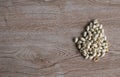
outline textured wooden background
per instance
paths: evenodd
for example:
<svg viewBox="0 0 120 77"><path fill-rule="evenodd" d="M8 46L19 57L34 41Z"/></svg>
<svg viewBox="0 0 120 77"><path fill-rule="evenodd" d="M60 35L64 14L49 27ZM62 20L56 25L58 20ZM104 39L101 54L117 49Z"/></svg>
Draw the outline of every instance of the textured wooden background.
<svg viewBox="0 0 120 77"><path fill-rule="evenodd" d="M0 0L0 77L119 77L120 75L120 0L44 0ZM90 20L95 18L98 18L100 21L104 26L105 32L107 36L110 43L110 50L108 54L97 62L96 63L92 61L86 60L85 60L81 57L74 44L72 40L75 36L79 36L82 31L84 27Z"/></svg>

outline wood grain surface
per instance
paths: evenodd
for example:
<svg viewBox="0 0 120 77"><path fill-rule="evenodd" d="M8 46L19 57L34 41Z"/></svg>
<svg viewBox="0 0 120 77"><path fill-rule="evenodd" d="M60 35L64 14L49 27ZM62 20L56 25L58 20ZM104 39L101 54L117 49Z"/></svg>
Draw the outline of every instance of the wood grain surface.
<svg viewBox="0 0 120 77"><path fill-rule="evenodd" d="M120 77L120 0L0 0L0 77ZM105 29L105 33L107 36L110 44L109 51L106 55L106 56L102 58L97 62L89 61L90 60L85 60L81 57L72 40L74 36L75 37L79 36L80 34L83 30L85 26L91 19L96 19L94 18L98 18L100 22L104 25L103 28Z"/></svg>

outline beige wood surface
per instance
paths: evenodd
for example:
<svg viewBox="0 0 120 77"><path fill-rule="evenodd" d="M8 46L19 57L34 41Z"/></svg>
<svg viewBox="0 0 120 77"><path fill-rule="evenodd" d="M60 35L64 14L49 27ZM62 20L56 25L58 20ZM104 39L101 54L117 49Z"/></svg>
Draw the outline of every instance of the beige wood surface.
<svg viewBox="0 0 120 77"><path fill-rule="evenodd" d="M0 77L120 77L120 0L44 0L0 0ZM109 52L106 56L102 58L97 62L89 61L90 60L85 60L81 57L72 40L74 36L75 37L79 36L80 34L83 30L85 26L91 19L96 19L94 18L98 18L100 22L104 25L103 27L110 43Z"/></svg>

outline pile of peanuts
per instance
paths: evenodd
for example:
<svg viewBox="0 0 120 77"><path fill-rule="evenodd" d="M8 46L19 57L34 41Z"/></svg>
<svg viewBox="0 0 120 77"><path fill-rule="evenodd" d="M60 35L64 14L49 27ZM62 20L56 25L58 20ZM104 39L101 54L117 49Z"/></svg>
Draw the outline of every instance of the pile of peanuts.
<svg viewBox="0 0 120 77"><path fill-rule="evenodd" d="M86 27L85 31L84 31L82 36L80 37L78 37L74 38L74 43L75 41L76 46L80 52L82 56L86 59L88 59L92 60L97 61L99 57L101 57L105 56L106 52L108 52L108 44L107 39L104 33L103 25L99 23L97 19L96 19L92 21L91 21L87 27Z"/></svg>

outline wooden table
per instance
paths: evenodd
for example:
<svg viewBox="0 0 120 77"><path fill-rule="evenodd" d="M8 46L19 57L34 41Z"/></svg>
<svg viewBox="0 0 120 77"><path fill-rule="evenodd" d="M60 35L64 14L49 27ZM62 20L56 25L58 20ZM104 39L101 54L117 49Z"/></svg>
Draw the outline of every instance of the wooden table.
<svg viewBox="0 0 120 77"><path fill-rule="evenodd" d="M44 0L0 0L0 77L119 77L120 75L120 0ZM94 62L89 60L84 60L76 48L75 45L72 40L74 36L75 37L79 36L80 34L83 30L85 26L91 19L96 19L94 18L98 18L100 22L104 25L103 28L105 29L105 33L107 36L110 44L109 51L106 55L105 57L101 58L98 62Z"/></svg>

